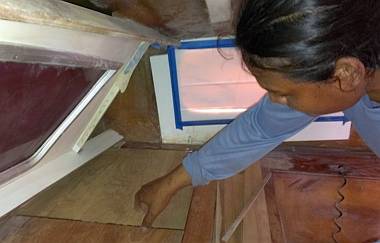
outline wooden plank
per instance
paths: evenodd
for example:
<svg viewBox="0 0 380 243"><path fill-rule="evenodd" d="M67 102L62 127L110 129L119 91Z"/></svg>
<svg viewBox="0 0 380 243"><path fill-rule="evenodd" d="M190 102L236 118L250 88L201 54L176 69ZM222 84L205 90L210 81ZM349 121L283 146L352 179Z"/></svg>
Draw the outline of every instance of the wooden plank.
<svg viewBox="0 0 380 243"><path fill-rule="evenodd" d="M249 211L243 222L243 243L270 243L270 231L268 214L266 202L265 193L261 193L259 197L256 202L253 206ZM247 204L252 197L252 195L256 195L259 189L264 183L264 178L270 174L268 173L263 173L261 166L261 162L259 161L252 166L247 169L244 174L245 176L245 203Z"/></svg>
<svg viewBox="0 0 380 243"><path fill-rule="evenodd" d="M199 187L194 189L192 200L186 225L185 229L184 236L182 243L208 243L212 242L213 236L215 214L216 198L216 182L213 182L207 186Z"/></svg>
<svg viewBox="0 0 380 243"><path fill-rule="evenodd" d="M265 195L265 192L260 193L256 201L244 219L243 226L243 243L271 243L270 228L267 207ZM245 173L246 183L246 204L247 202L247 198L250 198L249 194L257 194L260 187L265 183L265 189L267 185L267 181L264 178L262 174L261 167L260 163L257 163L256 167L249 168ZM250 185L251 190L247 190ZM272 176L269 174L266 176Z"/></svg>
<svg viewBox="0 0 380 243"><path fill-rule="evenodd" d="M235 176L221 182L220 185L221 185L220 192L221 197L222 225L222 236L227 231L230 226L234 221L241 211L244 206L244 173L240 173ZM243 238L243 229L242 225L240 225L227 243L241 243Z"/></svg>
<svg viewBox="0 0 380 243"><path fill-rule="evenodd" d="M32 200L19 210L18 214L25 215L78 220L90 222L109 223L138 226L142 223L144 212L134 209L134 196L143 184L165 174L177 165L186 153L181 151L137 150L121 149L123 150L112 150L105 153L85 166L74 172ZM184 229L191 197L192 188L186 188L175 195L166 209L157 219L153 225L155 227L175 229Z"/></svg>
<svg viewBox="0 0 380 243"><path fill-rule="evenodd" d="M260 162L257 162L242 173L221 183L222 187L221 189L222 201L222 230L223 236L241 213L245 206L252 202L252 197L255 196L263 185L263 177ZM228 242L236 242L263 243L270 242L270 232L268 215L264 193L258 199L254 207L247 211L246 217L241 225L236 230L232 237Z"/></svg>
<svg viewBox="0 0 380 243"><path fill-rule="evenodd" d="M253 209L251 209L258 205L258 200L260 197L262 198L265 186L266 186L271 178L271 174L269 174L261 183L261 185L257 185L257 190L250 194L252 194L242 210L235 220L227 230L222 238L222 241L226 242L230 239L232 235L243 220L245 220L248 214L250 213L252 214ZM248 237L249 242L252 242L253 240L252 238ZM267 214L264 214L262 218L266 218ZM256 234L255 237L256 239L259 234ZM265 226L265 224L260 226L260 227ZM251 219L251 221L255 222L255 221ZM269 229L268 227L268 231L269 233ZM243 230L243 234L244 236L244 232Z"/></svg>
<svg viewBox="0 0 380 243"><path fill-rule="evenodd" d="M274 243L284 243L286 238L284 234L284 233L280 216L279 208L277 204L276 199L274 184L274 179L272 178L270 182L268 184L265 189L265 196L267 208L269 226L270 230L271 240Z"/></svg>
<svg viewBox="0 0 380 243"><path fill-rule="evenodd" d="M178 230L154 229L144 231L139 228L119 225L103 224L83 222L77 221L27 217L18 216L14 216L0 225L0 241L3 243L22 243L26 242L51 243L51 242L58 243L76 242L87 243L136 243L180 243L183 232Z"/></svg>
<svg viewBox="0 0 380 243"><path fill-rule="evenodd" d="M109 16L93 11L65 2L56 0L36 0L32 1L28 0L0 0L0 19L16 21L56 27L95 33L120 37L137 39L143 41L169 43L175 43L177 42L165 36L154 30L129 20Z"/></svg>

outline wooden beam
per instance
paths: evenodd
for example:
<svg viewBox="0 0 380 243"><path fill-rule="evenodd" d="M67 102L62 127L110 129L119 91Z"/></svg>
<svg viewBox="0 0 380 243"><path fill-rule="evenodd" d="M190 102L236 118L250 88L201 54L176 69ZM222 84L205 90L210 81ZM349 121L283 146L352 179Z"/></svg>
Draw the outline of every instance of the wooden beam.
<svg viewBox="0 0 380 243"><path fill-rule="evenodd" d="M109 16L68 3L57 0L0 0L0 19L51 26L68 29L114 36L120 37L137 39L142 41L157 42L165 44L173 44L177 41L161 34L157 31L144 26L130 20Z"/></svg>

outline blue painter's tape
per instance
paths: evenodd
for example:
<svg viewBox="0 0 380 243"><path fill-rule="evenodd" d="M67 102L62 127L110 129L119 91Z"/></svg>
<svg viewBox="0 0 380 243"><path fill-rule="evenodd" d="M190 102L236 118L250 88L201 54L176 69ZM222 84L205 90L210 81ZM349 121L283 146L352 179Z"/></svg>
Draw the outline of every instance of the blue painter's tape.
<svg viewBox="0 0 380 243"><path fill-rule="evenodd" d="M178 49L201 49L220 48L231 48L236 47L235 40L236 39L218 39L216 40L209 40L189 41L183 41Z"/></svg>
<svg viewBox="0 0 380 243"><path fill-rule="evenodd" d="M183 129L182 119L181 112L180 99L179 95L178 78L175 48L169 45L168 50L168 55L170 72L172 89L173 101L175 117L176 127L178 129Z"/></svg>
<svg viewBox="0 0 380 243"><path fill-rule="evenodd" d="M235 120L233 119L227 119L223 120L213 120L193 121L183 121L182 124L184 126L197 126L216 125L225 125L229 124ZM325 117L320 117L313 122L343 122L343 124L349 121L345 116L323 116Z"/></svg>
<svg viewBox="0 0 380 243"><path fill-rule="evenodd" d="M320 117L314 121L317 122L343 122L343 124L344 124L349 121L347 117L343 116L322 116L324 117Z"/></svg>
<svg viewBox="0 0 380 243"><path fill-rule="evenodd" d="M234 121L234 119L228 119L224 120L214 120L196 121L184 121L182 122L183 126L198 126L215 125L225 125L230 123Z"/></svg>

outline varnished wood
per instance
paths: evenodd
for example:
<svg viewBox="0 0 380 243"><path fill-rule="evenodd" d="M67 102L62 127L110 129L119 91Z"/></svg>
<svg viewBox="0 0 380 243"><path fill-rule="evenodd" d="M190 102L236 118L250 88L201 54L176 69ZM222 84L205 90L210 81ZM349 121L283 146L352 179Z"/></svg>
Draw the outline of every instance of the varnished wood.
<svg viewBox="0 0 380 243"><path fill-rule="evenodd" d="M222 236L233 222L239 214L244 206L244 173L240 173L228 179L221 182L220 185L221 206L222 232ZM241 243L243 235L243 227L244 226L240 225L235 232L232 237L227 243Z"/></svg>
<svg viewBox="0 0 380 243"><path fill-rule="evenodd" d="M264 203L265 201L263 192L265 187L271 179L271 174L268 174L266 178L259 184L254 192L251 192L252 195L249 198L244 207L234 221L229 227L222 238L222 242L228 242L232 235L240 224L247 219L250 221L255 222L255 214L252 213L256 206L256 209L260 207L257 206L260 204L260 199L264 198ZM243 237L244 237L243 241L252 242L253 240L253 236L257 238L261 231L256 234L251 234L251 224L246 225L250 225L246 228L249 233L244 230L243 233ZM267 215L266 211L265 202L264 205L264 210L257 210L259 211L264 211L265 214L260 215L262 219L262 215ZM263 242L263 240L258 239L257 242ZM265 226L262 223L260 226L261 227ZM269 236L266 242L271 238ZM249 227L249 231L248 228Z"/></svg>
<svg viewBox="0 0 380 243"><path fill-rule="evenodd" d="M110 150L63 179L44 192L40 194L17 211L17 214L33 216L79 220L90 222L110 223L128 225L140 225L144 215L143 211L134 209L134 196L143 184L165 174L181 161L185 153L180 151L140 150L133 150L124 149L120 150ZM175 195L168 207L155 221L154 227L177 229L184 229L191 197L191 188L186 188Z"/></svg>
<svg viewBox="0 0 380 243"><path fill-rule="evenodd" d="M343 201L339 205L343 213L342 218L338 221L343 230L336 236L338 242L353 243L361 242L370 243L380 240L380 180L356 179L348 179L346 185L341 190L341 192L344 197Z"/></svg>
<svg viewBox="0 0 380 243"><path fill-rule="evenodd" d="M270 234L272 243L282 243L286 242L285 239L285 234L281 220L280 216L279 207L277 204L276 198L274 181L273 176L272 178L268 184L265 189L265 195L268 215L268 219L270 231Z"/></svg>
<svg viewBox="0 0 380 243"><path fill-rule="evenodd" d="M372 179L362 179L340 176L305 174L278 172L274 174L272 184L268 187L266 192L271 230L272 242L290 242L294 243L313 242L335 242L356 243L360 242L373 243L380 239L380 207L379 203L380 197L380 181Z"/></svg>
<svg viewBox="0 0 380 243"><path fill-rule="evenodd" d="M313 242L325 242L323 243L333 242L332 234L338 230L334 223L334 219L339 217L339 213L334 206L339 199L337 191L341 186L343 182L342 177L325 177L317 175L300 175L285 173L277 173L273 174L275 193L275 199L284 236L284 242L298 243Z"/></svg>
<svg viewBox="0 0 380 243"><path fill-rule="evenodd" d="M70 242L93 243L176 243L180 243L183 232L179 230L153 229L144 231L141 228L117 225L92 223L68 220L63 220L17 216L13 216L0 225L0 242L5 243L66 243Z"/></svg>
<svg viewBox="0 0 380 243"><path fill-rule="evenodd" d="M295 146L280 150L279 149L270 153L261 160L263 166L273 170L298 173L311 173L325 175L339 175L343 170L347 177L366 178L374 178L380 179L380 158L371 152L357 151L352 151L344 149L336 149L320 148L300 146Z"/></svg>
<svg viewBox="0 0 380 243"><path fill-rule="evenodd" d="M222 235L229 229L231 225L236 219L243 209L245 205L247 205L252 198L252 195L256 194L263 183L263 175L261 169L260 163L256 163L243 172L222 182L221 184L222 230ZM254 207L249 210L247 216L242 223L233 234L231 239L227 242L234 242L239 243L243 242L252 243L265 243L270 242L270 229L265 196L263 195L259 197Z"/></svg>
<svg viewBox="0 0 380 243"><path fill-rule="evenodd" d="M212 183L206 186L195 188L193 194L192 200L186 225L185 229L184 236L182 243L211 243L213 238L214 222L215 217L216 195L216 182L212 182Z"/></svg>
<svg viewBox="0 0 380 243"><path fill-rule="evenodd" d="M248 213L244 219L243 224L243 243L271 243L271 230L269 222L267 202L266 201L265 192L258 192L259 187L263 185L265 189L268 185L264 180L265 174L262 174L261 165L257 168L251 167L249 173L245 173L245 187L246 191L245 196L245 200L246 204L250 202L246 200L251 198L250 194L256 195L259 193L257 199ZM272 176L267 174L266 176Z"/></svg>

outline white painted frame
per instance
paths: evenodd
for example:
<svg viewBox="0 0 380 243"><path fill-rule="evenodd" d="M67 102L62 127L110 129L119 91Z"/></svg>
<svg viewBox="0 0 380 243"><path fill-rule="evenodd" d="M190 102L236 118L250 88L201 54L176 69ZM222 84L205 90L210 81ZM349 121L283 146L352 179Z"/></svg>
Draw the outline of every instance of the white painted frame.
<svg viewBox="0 0 380 243"><path fill-rule="evenodd" d="M97 65L101 66L102 62L112 62L119 63L120 67L132 55L141 41L132 39L128 39L103 35L95 33L85 32L54 27L4 20L0 20L0 27L1 31L0 40L0 44L49 50L59 52L69 53L74 58L83 56L98 59L99 61ZM46 64L58 64L53 55L50 61L46 62ZM12 61L18 61L18 57L14 57Z"/></svg>

